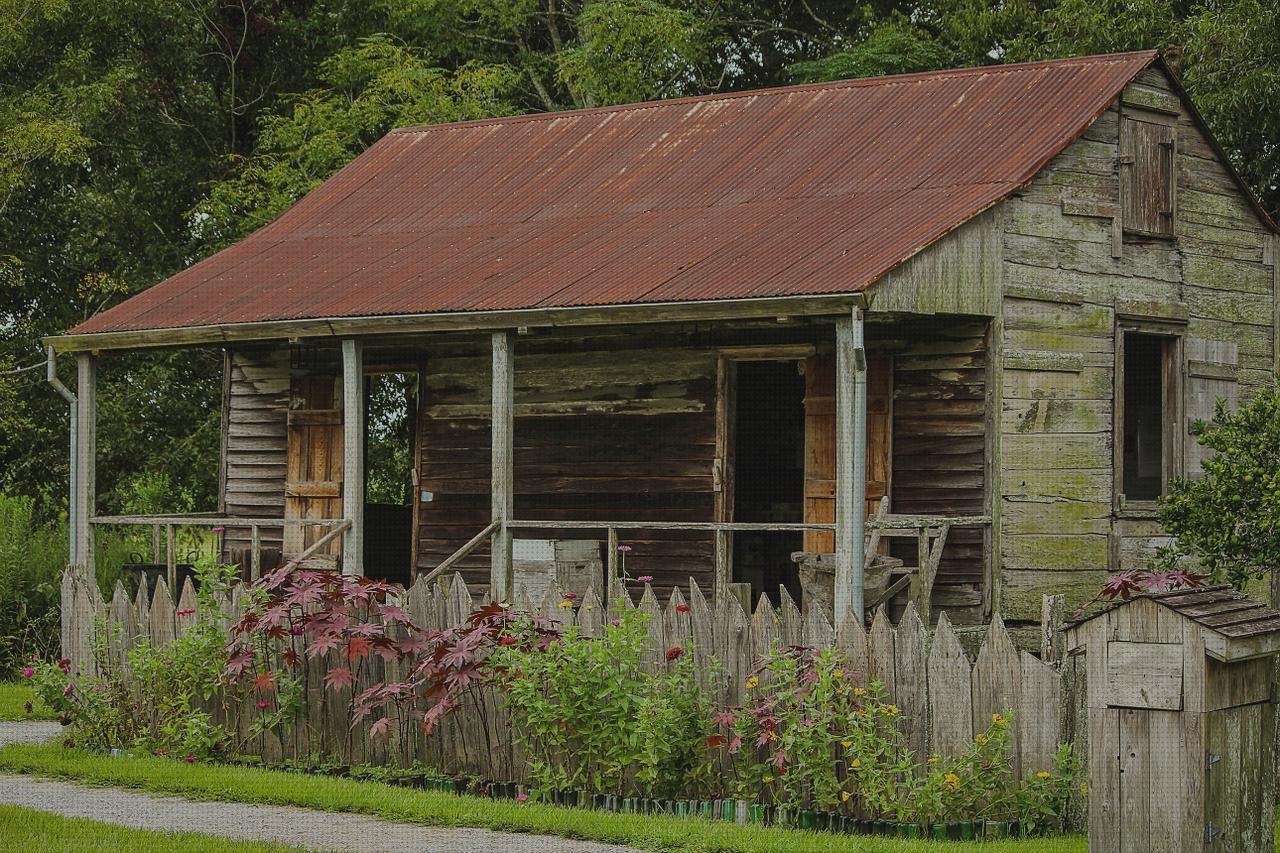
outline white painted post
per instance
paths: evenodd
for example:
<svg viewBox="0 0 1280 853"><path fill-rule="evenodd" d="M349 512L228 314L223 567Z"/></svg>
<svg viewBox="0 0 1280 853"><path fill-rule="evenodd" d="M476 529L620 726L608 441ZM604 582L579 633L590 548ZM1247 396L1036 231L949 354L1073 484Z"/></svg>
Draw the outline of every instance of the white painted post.
<svg viewBox="0 0 1280 853"><path fill-rule="evenodd" d="M342 341L343 385L344 470L343 477L343 517L351 521L351 527L344 533L342 541L342 572L349 576L364 576L363 558L364 510L365 499L364 382L362 345L360 341L348 338Z"/></svg>
<svg viewBox="0 0 1280 853"><path fill-rule="evenodd" d="M492 333L492 411L491 502L492 520L501 522L491 539L491 568L490 587L491 597L496 601L510 602L514 585L512 553L512 531L506 526L513 513L513 414L514 378L512 341L510 332L503 331Z"/></svg>
<svg viewBox="0 0 1280 853"><path fill-rule="evenodd" d="M70 532L75 542L74 552L79 563L85 567L90 577L95 575L94 532L91 520L96 514L96 401L97 359L89 353L78 353L77 360L76 444L74 463L75 472L74 529Z"/></svg>
<svg viewBox="0 0 1280 853"><path fill-rule="evenodd" d="M836 412L835 531L836 565L834 583L834 613L837 626L850 616L862 621L864 614L866 452L866 360L863 336L862 308L855 308L851 317L838 319L836 326Z"/></svg>

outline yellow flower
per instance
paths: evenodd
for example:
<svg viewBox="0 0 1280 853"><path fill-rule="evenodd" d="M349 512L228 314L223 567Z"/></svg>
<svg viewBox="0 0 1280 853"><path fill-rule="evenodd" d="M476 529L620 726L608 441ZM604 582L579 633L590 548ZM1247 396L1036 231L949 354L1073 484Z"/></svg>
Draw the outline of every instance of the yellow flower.
<svg viewBox="0 0 1280 853"><path fill-rule="evenodd" d="M565 599L567 600L563 600L559 603L559 607L564 608L573 608L573 601Z"/></svg>
<svg viewBox="0 0 1280 853"><path fill-rule="evenodd" d="M936 764L940 758L936 755L932 755L927 758L927 763L931 765Z"/></svg>
<svg viewBox="0 0 1280 853"><path fill-rule="evenodd" d="M985 734L980 733L975 736L975 741L980 744L985 744L989 741Z"/></svg>
<svg viewBox="0 0 1280 853"><path fill-rule="evenodd" d="M882 714L889 716L897 715L899 712L898 706L892 704L880 706Z"/></svg>
<svg viewBox="0 0 1280 853"><path fill-rule="evenodd" d="M842 791L840 796L841 802L846 802L851 798L851 793L847 791Z"/></svg>
<svg viewBox="0 0 1280 853"><path fill-rule="evenodd" d="M759 684L759 678L756 676L751 676L746 679L745 685L747 689L752 689L756 688Z"/></svg>
<svg viewBox="0 0 1280 853"><path fill-rule="evenodd" d="M860 758L854 758L849 765L851 769L858 769L860 766Z"/></svg>
<svg viewBox="0 0 1280 853"><path fill-rule="evenodd" d="M1088 783L1081 783L1079 787L1079 791L1082 796L1087 796L1089 791Z"/></svg>
<svg viewBox="0 0 1280 853"><path fill-rule="evenodd" d="M960 784L960 779L955 773L947 773L944 777L945 784L952 790L957 790Z"/></svg>
<svg viewBox="0 0 1280 853"><path fill-rule="evenodd" d="M1006 723L1006 721L1002 714L998 713L994 713L992 716L992 723L998 727L1003 727Z"/></svg>
<svg viewBox="0 0 1280 853"><path fill-rule="evenodd" d="M1037 773L1036 777L1040 779L1048 779L1052 777L1052 773L1042 770Z"/></svg>
<svg viewBox="0 0 1280 853"><path fill-rule="evenodd" d="M845 676L842 670L837 670L833 672L833 678L837 679L841 679Z"/></svg>
<svg viewBox="0 0 1280 853"><path fill-rule="evenodd" d="M854 695L859 697L867 695L865 688L859 687L855 687L853 691Z"/></svg>
<svg viewBox="0 0 1280 853"><path fill-rule="evenodd" d="M841 740L841 744L843 748L847 749L851 747L853 743L851 740Z"/></svg>
<svg viewBox="0 0 1280 853"><path fill-rule="evenodd" d="M763 783L766 784L772 783L775 779L771 776L764 776L762 780Z"/></svg>

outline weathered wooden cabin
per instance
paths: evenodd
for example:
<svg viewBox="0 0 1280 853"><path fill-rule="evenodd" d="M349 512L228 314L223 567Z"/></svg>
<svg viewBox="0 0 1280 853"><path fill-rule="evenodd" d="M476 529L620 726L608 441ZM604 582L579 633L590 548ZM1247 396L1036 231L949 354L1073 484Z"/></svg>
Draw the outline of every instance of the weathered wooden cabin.
<svg viewBox="0 0 1280 853"><path fill-rule="evenodd" d="M862 571L883 552L892 583L962 623L981 622L997 607L1010 619L1037 619L1043 592L1091 597L1108 570L1140 564L1160 540L1153 507L1172 477L1195 474L1200 456L1187 423L1272 381L1277 361L1277 229L1237 175L1164 63L1149 51L852 81L395 130L261 231L48 342L80 359L74 560L87 563L95 524L220 524L229 554L255 570L284 558L325 556L347 571L403 579L443 567L509 597L514 563L577 559L669 586L694 578L717 593L799 590L798 552L834 576L834 607L845 614L862 608ZM218 346L225 354L221 498L214 517L102 518L93 504L94 384L97 361L123 349ZM379 504L366 499L367 386L381 373L412 377L408 499Z"/></svg>

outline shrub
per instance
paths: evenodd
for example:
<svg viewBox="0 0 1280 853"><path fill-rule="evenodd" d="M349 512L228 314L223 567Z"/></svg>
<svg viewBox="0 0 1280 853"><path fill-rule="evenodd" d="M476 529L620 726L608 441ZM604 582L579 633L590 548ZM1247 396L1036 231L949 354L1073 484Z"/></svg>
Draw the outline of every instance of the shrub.
<svg viewBox="0 0 1280 853"><path fill-rule="evenodd" d="M1203 474L1197 479L1174 479L1158 511L1161 525L1175 537L1179 549L1194 556L1214 581L1226 580L1239 588L1249 579L1262 576L1280 564L1280 389L1261 390L1232 414L1220 400L1212 419L1192 426L1200 444L1215 451L1203 463Z"/></svg>
<svg viewBox="0 0 1280 853"><path fill-rule="evenodd" d="M515 737L524 749L536 792L574 788L622 794L632 791L648 796L667 796L704 789L710 778L711 754L706 741L710 733L711 701L699 690L692 656L683 646L669 649L656 673L646 670L647 615L623 607L598 638L583 637L576 628L569 628L561 638L547 638L532 619L517 620L489 658L512 718Z"/></svg>
<svg viewBox="0 0 1280 853"><path fill-rule="evenodd" d="M13 672L25 661L32 659L51 660L56 656L59 638L60 577L66 563L67 547L66 525L45 525L38 522L33 498L0 494L0 676Z"/></svg>

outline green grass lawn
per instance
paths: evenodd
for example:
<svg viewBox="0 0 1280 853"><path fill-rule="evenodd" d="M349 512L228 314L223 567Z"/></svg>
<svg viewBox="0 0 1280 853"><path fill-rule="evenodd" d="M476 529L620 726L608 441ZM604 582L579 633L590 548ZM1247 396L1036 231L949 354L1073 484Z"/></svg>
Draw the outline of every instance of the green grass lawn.
<svg viewBox="0 0 1280 853"><path fill-rule="evenodd" d="M189 764L155 757L113 758L51 744L10 746L0 749L0 770L73 780L87 784L130 788L194 799L287 805L337 812L352 812L425 825L475 827L585 839L672 851L742 851L746 853L791 853L795 851L861 851L865 853L926 853L951 849L958 851L1010 851L1054 853L1085 853L1087 845L1082 836L985 843L931 843L742 826L699 819L615 814L407 789L378 783L214 764Z"/></svg>
<svg viewBox="0 0 1280 853"><path fill-rule="evenodd" d="M57 719L52 711L36 698L28 684L20 682L0 682L0 721L29 720L52 720ZM33 707L33 714L27 714L24 707L29 701Z"/></svg>
<svg viewBox="0 0 1280 853"><path fill-rule="evenodd" d="M272 853L299 849L277 845L235 841L192 833L171 833L132 829L85 819L63 817L35 810L0 804L0 849L41 851L45 853L78 853L91 850L112 851L116 853L151 853L162 850L172 853Z"/></svg>

